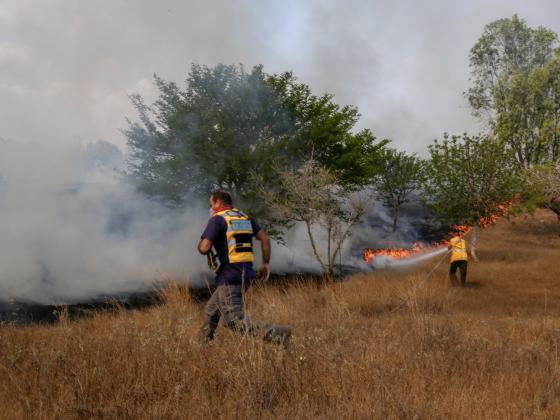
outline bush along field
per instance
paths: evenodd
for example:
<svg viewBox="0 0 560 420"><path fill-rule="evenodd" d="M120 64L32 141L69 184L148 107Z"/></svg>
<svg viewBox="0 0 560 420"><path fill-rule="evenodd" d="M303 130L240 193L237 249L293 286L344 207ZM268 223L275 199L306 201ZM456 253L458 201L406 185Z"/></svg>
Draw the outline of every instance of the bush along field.
<svg viewBox="0 0 560 420"><path fill-rule="evenodd" d="M114 310L97 313L89 318L73 321L62 315L58 324L0 327L0 410L3 418L433 418L502 418L525 417L553 418L560 415L560 292L557 266L560 255L559 227L552 212L538 211L534 216L505 219L480 232L478 255L481 262L470 264L467 288L452 288L447 277L448 263L442 264L433 275L425 279L434 262L404 270L381 270L352 277L346 281L320 287L302 278L300 283L257 285L247 293L247 313L257 318L290 325L295 333L287 348L235 333L220 326L215 342L199 346L194 339L201 320L203 302L194 301L185 290L171 284L164 292L163 304L139 311Z"/></svg>

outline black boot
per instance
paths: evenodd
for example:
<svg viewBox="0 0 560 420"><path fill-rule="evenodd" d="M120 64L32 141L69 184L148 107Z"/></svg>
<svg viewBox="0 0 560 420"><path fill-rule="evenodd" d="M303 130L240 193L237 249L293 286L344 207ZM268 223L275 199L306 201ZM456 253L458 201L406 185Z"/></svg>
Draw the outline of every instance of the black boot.
<svg viewBox="0 0 560 420"><path fill-rule="evenodd" d="M452 287L457 287L458 285L458 283L457 278L455 273L450 273L449 276Z"/></svg>

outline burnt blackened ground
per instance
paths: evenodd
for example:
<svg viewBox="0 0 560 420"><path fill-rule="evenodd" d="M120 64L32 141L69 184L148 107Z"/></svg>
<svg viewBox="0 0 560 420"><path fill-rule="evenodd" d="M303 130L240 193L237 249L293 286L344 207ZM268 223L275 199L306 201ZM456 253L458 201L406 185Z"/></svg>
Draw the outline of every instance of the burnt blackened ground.
<svg viewBox="0 0 560 420"><path fill-rule="evenodd" d="M0 322L19 325L32 324L38 323L43 324L55 323L64 317L73 320L91 316L97 312L107 312L121 310L132 310L141 309L163 303L163 298L160 289L155 289L142 292L131 293L124 295L116 295L100 297L83 302L69 304L53 305L34 302L13 300L7 301L0 301Z"/></svg>
<svg viewBox="0 0 560 420"><path fill-rule="evenodd" d="M16 325L39 324L52 324L64 319L76 320L92 316L97 313L117 312L140 310L163 304L165 300L165 291L164 286L158 286L153 289L134 293L99 297L87 301L68 304L55 305L13 300L9 301L0 301L0 323ZM326 284L324 276L304 273L296 274L272 274L268 280L264 281L257 278L253 283L253 287L271 287L284 291L296 286L311 285L321 287ZM201 305L205 304L215 289L213 283L207 286L194 288L185 287L189 299ZM336 267L335 272L336 276L335 281L341 281L348 276L357 272L355 267L348 266Z"/></svg>

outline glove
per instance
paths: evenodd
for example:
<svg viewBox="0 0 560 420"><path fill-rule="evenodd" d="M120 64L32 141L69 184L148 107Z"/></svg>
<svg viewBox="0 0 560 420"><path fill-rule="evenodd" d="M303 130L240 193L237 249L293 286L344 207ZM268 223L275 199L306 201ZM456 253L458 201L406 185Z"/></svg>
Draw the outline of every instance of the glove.
<svg viewBox="0 0 560 420"><path fill-rule="evenodd" d="M217 256L210 251L207 255L207 261L209 268L216 272L218 271L219 266L217 258Z"/></svg>

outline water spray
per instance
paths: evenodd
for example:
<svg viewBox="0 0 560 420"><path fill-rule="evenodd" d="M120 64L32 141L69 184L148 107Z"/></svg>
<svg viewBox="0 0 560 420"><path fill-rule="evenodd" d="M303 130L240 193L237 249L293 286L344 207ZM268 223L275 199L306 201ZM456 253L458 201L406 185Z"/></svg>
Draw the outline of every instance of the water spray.
<svg viewBox="0 0 560 420"><path fill-rule="evenodd" d="M425 253L413 255L409 258L400 258L396 259L389 256L376 256L369 265L375 268L381 268L404 267L414 265L431 259L439 255L446 254L448 250L442 247L443 248L437 248L431 251Z"/></svg>

